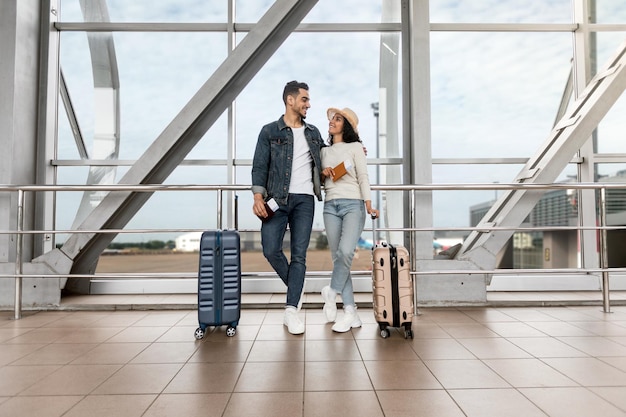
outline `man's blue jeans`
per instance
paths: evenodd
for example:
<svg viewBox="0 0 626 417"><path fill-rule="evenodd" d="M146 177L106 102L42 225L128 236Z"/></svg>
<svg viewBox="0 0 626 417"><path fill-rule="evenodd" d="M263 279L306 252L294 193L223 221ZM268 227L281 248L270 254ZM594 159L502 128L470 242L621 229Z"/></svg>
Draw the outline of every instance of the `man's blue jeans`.
<svg viewBox="0 0 626 417"><path fill-rule="evenodd" d="M261 231L263 254L282 280L287 286L287 296L286 305L296 307L300 299L304 284L306 269L306 255L310 240L314 214L315 204L314 196L305 194L289 194L286 206L281 205L270 220L262 224ZM283 240L288 225L290 230L290 244L291 262L288 261L283 251Z"/></svg>
<svg viewBox="0 0 626 417"><path fill-rule="evenodd" d="M333 264L333 269L330 287L336 292L341 294L343 305L355 305L352 280L350 271L356 247L364 227L366 211L363 200L353 199L336 199L325 202L323 215L328 242L331 252Z"/></svg>

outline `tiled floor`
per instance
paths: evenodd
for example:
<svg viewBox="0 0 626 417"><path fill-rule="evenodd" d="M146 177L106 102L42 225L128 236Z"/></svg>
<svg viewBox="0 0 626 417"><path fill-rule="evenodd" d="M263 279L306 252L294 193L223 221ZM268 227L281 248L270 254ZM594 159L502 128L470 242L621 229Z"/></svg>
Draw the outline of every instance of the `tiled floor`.
<svg viewBox="0 0 626 417"><path fill-rule="evenodd" d="M306 321L306 334L299 336L290 335L283 326L281 309L244 309L235 337L226 337L225 328L211 329L201 342L193 338L198 316L194 309L69 311L24 312L22 320L12 320L13 312L0 312L0 416L38 417L275 416L344 416L529 417L626 416L626 306L614 306L610 314L596 306L556 307L507 307L422 308L413 323L415 338L406 340L401 332L394 331L389 339L381 339L371 309L359 309L364 327L345 334L333 334L320 308L307 308L301 312Z"/></svg>

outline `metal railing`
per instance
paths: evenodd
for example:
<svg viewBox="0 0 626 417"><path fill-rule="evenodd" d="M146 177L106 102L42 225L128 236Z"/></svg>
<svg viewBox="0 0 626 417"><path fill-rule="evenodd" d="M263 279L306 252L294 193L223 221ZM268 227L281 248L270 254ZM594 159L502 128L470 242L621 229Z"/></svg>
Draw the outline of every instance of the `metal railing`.
<svg viewBox="0 0 626 417"><path fill-rule="evenodd" d="M93 275L68 274L23 274L23 235L50 234L71 234L84 233L91 234L112 233L116 234L129 233L155 233L201 231L197 229L133 229L63 230L26 230L24 226L25 193L50 192L116 191L135 192L190 191L212 191L217 193L217 228L223 228L223 192L250 191L250 185L191 185L46 185L0 185L0 193L8 192L17 194L16 210L16 230L0 230L0 235L4 234L15 235L15 274L0 274L0 278L15 278L15 302L14 313L15 319L21 318L22 304L22 278L93 278ZM626 268L608 268L607 231L625 229L625 226L608 226L606 220L606 192L610 189L624 189L625 185L614 183L579 183L537 184L475 183L471 184L388 185L372 185L372 191L397 191L408 192L411 214L415 212L416 204L416 193L427 191L510 190L520 189L529 190L552 190L556 189L575 190L599 190L599 226L521 227L507 227L489 226L490 231L511 231L594 230L600 232L599 246L600 256L600 268L514 269L516 273L532 274L541 273L566 274L575 273L602 274L602 303L605 312L610 312L610 295L609 272L626 272ZM378 228L382 232L407 232L411 234L418 232L451 231L481 231L485 227L415 227L415 219L412 215L410 228ZM512 269L494 269L492 270L479 270L411 271L411 275L466 274L510 274ZM140 277L163 276L162 272L154 274L141 274ZM409 251L414 257L414 250Z"/></svg>

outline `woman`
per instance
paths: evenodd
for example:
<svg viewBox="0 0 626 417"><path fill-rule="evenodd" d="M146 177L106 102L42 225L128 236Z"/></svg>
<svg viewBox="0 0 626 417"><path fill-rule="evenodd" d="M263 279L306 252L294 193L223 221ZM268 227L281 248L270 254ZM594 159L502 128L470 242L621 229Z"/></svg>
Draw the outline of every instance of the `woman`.
<svg viewBox="0 0 626 417"><path fill-rule="evenodd" d="M327 113L329 121L329 147L321 148L321 153L325 191L325 198L323 215L327 237L332 256L333 268L330 285L323 288L321 293L324 300L324 312L328 322L335 322L331 330L338 332L345 332L362 325L357 313L354 298L352 281L350 271L356 247L364 227L366 213L378 218L379 211L371 207L371 194L364 149L358 134L358 116L349 108L342 109L328 108ZM344 309L344 315L337 321L336 295L341 293Z"/></svg>

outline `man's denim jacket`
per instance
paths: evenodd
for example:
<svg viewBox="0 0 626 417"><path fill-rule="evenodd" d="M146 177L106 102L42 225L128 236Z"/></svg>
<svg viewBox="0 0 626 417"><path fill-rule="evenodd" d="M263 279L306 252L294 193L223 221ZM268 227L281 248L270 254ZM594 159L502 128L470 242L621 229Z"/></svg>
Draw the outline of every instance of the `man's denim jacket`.
<svg viewBox="0 0 626 417"><path fill-rule="evenodd" d="M293 130L285 124L283 115L276 121L268 124L263 127L259 135L253 160L252 173L252 193L262 193L264 200L272 196L280 205L287 205L293 158ZM322 202L321 183L321 162L320 149L325 145L318 129L314 126L303 122L305 128L304 133L313 159L312 176L315 196Z"/></svg>

